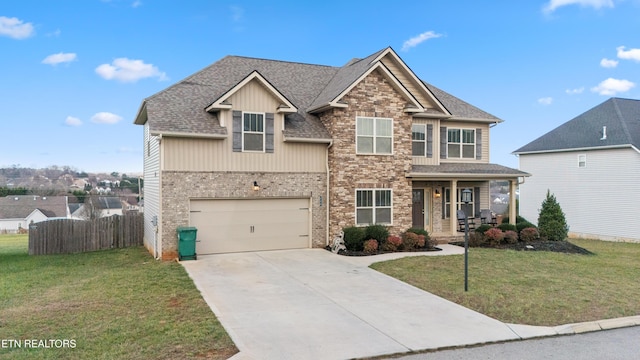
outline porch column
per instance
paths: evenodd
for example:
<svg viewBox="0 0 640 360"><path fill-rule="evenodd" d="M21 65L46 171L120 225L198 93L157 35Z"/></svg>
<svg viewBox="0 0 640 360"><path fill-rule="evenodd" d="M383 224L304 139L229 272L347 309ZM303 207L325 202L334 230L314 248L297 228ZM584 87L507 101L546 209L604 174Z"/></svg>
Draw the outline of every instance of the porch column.
<svg viewBox="0 0 640 360"><path fill-rule="evenodd" d="M451 235L456 236L457 234L457 229L458 225L457 218L457 180L451 180L450 199L450 207L449 211L450 215L450 229Z"/></svg>
<svg viewBox="0 0 640 360"><path fill-rule="evenodd" d="M509 180L509 190L510 194L509 201L509 223L515 225L516 223L516 216L517 218L516 209L516 181L512 180Z"/></svg>

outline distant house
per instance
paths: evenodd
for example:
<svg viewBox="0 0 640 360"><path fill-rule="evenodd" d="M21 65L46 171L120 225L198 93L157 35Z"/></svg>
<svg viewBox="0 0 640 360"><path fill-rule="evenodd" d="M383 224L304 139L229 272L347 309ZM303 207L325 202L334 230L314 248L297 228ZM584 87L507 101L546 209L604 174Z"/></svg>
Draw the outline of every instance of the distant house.
<svg viewBox="0 0 640 360"><path fill-rule="evenodd" d="M637 229L638 209L640 202L640 189L638 185L640 177L640 100L616 98L611 98L515 151L519 158L521 170L533 174L520 188L520 214L532 222L537 221L538 211L548 189L555 195L565 213L571 236L595 238L606 240L640 241L640 234Z"/></svg>
<svg viewBox="0 0 640 360"><path fill-rule="evenodd" d="M69 210L67 196L48 196L26 195L11 195L0 199L0 233L15 233L28 229L30 224L52 219L61 218L70 218L71 214Z"/></svg>
<svg viewBox="0 0 640 360"><path fill-rule="evenodd" d="M97 207L101 210L100 217L104 217L116 215L123 215L123 209L124 209L122 201L119 197L111 196L99 196L96 198L98 202ZM85 209L84 211L85 204L70 204L70 210L73 218L80 219L84 218L85 214Z"/></svg>

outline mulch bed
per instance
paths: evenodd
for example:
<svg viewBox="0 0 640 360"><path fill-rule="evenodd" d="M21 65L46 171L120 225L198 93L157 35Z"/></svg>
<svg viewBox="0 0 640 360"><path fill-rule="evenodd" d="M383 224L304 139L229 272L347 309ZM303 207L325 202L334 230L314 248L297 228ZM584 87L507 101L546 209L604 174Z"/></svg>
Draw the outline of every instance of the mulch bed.
<svg viewBox="0 0 640 360"><path fill-rule="evenodd" d="M422 252L439 251L443 250L435 246L430 248L426 248L416 249L408 251L378 251L375 253L366 253L362 251L357 251L341 250L337 253L340 255L349 256L368 256L388 253L407 252ZM331 252L331 249L328 245L325 249Z"/></svg>
<svg viewBox="0 0 640 360"><path fill-rule="evenodd" d="M574 254L593 255L595 254L583 248L573 244L568 241L536 241L534 242L518 242L514 244L503 244L496 246L482 246L480 247L487 248L508 249L520 251L547 251L564 253L569 254ZM452 242L450 244L464 247L464 242Z"/></svg>

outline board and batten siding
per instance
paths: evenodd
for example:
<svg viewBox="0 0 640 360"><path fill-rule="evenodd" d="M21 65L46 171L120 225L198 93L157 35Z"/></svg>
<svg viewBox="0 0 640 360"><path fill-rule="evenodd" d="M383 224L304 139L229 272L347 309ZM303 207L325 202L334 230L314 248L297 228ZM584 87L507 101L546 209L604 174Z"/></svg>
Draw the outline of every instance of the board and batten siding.
<svg viewBox="0 0 640 360"><path fill-rule="evenodd" d="M414 118L411 124L421 124L432 125L432 157L422 156L412 156L412 165L439 165L440 144L440 140L439 121L434 119L428 119Z"/></svg>
<svg viewBox="0 0 640 360"><path fill-rule="evenodd" d="M489 163L490 151L489 153L490 137L490 131L489 124L472 122L454 121L441 121L439 127L467 129L481 129L481 159L440 159L440 162L470 162ZM434 143L437 137L439 151L440 149L440 128L434 129L437 134L434 138ZM437 157L439 158L440 154L438 151ZM444 141L446 144L446 139Z"/></svg>
<svg viewBox="0 0 640 360"><path fill-rule="evenodd" d="M144 208L144 244L153 254L156 239L155 236L155 227L152 223L153 216L157 217L159 227L161 223L160 214L160 146L158 138L150 134L149 123L144 124L144 186L143 190ZM161 251L159 245L157 250Z"/></svg>
<svg viewBox="0 0 640 360"><path fill-rule="evenodd" d="M548 189L554 194L566 216L570 234L582 237L592 237L604 240L613 240L640 241L640 236L637 230L638 207L640 203L640 189L637 182L640 177L640 153L631 148L536 154L521 154L519 158L521 170L532 174L520 188L520 214L532 223L537 223L540 208ZM586 155L586 167L578 167L578 155Z"/></svg>

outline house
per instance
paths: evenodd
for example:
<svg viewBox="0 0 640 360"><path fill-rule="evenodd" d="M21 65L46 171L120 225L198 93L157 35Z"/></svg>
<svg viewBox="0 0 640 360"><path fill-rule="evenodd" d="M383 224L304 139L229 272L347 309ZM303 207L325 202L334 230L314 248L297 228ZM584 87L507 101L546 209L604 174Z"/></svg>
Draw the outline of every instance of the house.
<svg viewBox="0 0 640 360"><path fill-rule="evenodd" d="M519 156L519 168L534 175L520 186L520 214L532 222L537 221L539 208L548 190L555 195L565 214L571 236L594 238L605 240L640 241L640 235L637 230L637 212L640 201L640 191L637 186L640 173L640 100L616 98L611 98L513 152Z"/></svg>
<svg viewBox="0 0 640 360"><path fill-rule="evenodd" d="M5 197L0 198L0 233L17 233L28 229L30 224L58 218L69 218L68 196L48 196L26 195L10 195Z"/></svg>
<svg viewBox="0 0 640 360"><path fill-rule="evenodd" d="M93 198L86 197L85 204L70 204L70 208L71 214L74 219L83 219L89 216L85 207L87 201L96 201L95 208L100 210L100 214L95 216L106 217L116 215L123 215L123 210L126 211L126 207L123 206L123 202L118 196L97 196Z"/></svg>
<svg viewBox="0 0 640 360"><path fill-rule="evenodd" d="M439 240L459 236L455 211L463 207L469 216L479 217L480 209L490 207L489 180L509 180L512 193L525 172L489 162L490 127L503 121L419 79L391 47L361 59L354 59L339 67L232 56L228 56L143 101L134 122L144 127L145 241L149 250L165 259L176 258L178 246L177 227L193 226L197 228L196 253L203 254L292 248L325 247L346 226L362 226L373 223L388 225L391 232L398 234L412 227L423 227ZM459 203L461 191L468 188L472 193L472 201L467 205ZM515 216L515 199L510 208Z"/></svg>

